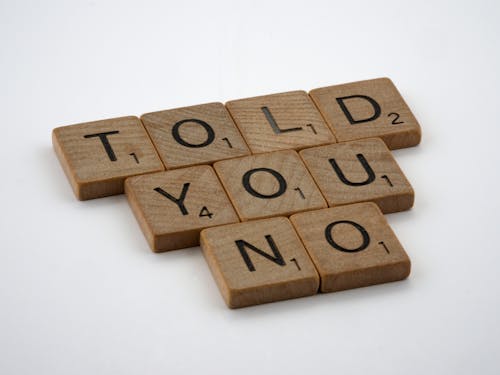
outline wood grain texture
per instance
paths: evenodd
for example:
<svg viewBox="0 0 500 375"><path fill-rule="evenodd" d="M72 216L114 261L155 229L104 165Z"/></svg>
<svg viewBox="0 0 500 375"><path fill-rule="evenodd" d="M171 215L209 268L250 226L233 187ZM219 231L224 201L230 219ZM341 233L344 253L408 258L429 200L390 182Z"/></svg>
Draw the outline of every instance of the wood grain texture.
<svg viewBox="0 0 500 375"><path fill-rule="evenodd" d="M195 246L199 244L199 234L201 229L213 226L238 222L238 218L212 167L208 166L196 166L186 168L139 176L127 179L125 183L125 190L129 203L152 250L158 252Z"/></svg>
<svg viewBox="0 0 500 375"><path fill-rule="evenodd" d="M241 221L277 216L283 216L302 211L327 207L326 202L296 151L286 150L216 162L214 167L236 210Z"/></svg>
<svg viewBox="0 0 500 375"><path fill-rule="evenodd" d="M311 146L332 143L336 141L334 136L309 97L305 91L289 92L230 101L225 104L228 109L250 148L253 153L258 153L288 149L300 149Z"/></svg>
<svg viewBox="0 0 500 375"><path fill-rule="evenodd" d="M228 112L222 103L209 103L205 104L144 114L141 119L157 149L159 154L167 169L171 169L188 166L213 163L215 161L242 156L251 154L248 147Z"/></svg>
<svg viewBox="0 0 500 375"><path fill-rule="evenodd" d="M231 308L236 308L293 298L308 296L317 293L319 285L319 278L316 270L302 244L288 219L281 217L206 229L201 232L201 245L204 255L226 303ZM259 250L252 249L252 246Z"/></svg>
<svg viewBox="0 0 500 375"><path fill-rule="evenodd" d="M413 189L398 165L391 152L382 140L377 138L347 142L301 150L300 155L327 201L330 207L348 204L371 201L377 204L383 213L391 213L410 209L413 205L414 199L414 193Z"/></svg>
<svg viewBox="0 0 500 375"><path fill-rule="evenodd" d="M293 215L290 219L298 233L314 263L320 275L322 292L331 292L405 279L409 276L411 265L410 260L376 203L360 203L352 205L343 206ZM366 233L364 238L362 230Z"/></svg>
<svg viewBox="0 0 500 375"><path fill-rule="evenodd" d="M136 175L165 170L139 118L133 116L129 116L60 127L53 130L52 135L53 147L68 178L75 194L78 199L85 200L123 193L123 185L125 178ZM102 133L109 133L106 135L96 135Z"/></svg>
<svg viewBox="0 0 500 375"><path fill-rule="evenodd" d="M420 143L421 137L421 130L419 124L397 89L389 78L379 78L370 80L319 88L310 91L310 95L333 131L339 142L375 137L381 137L390 149L396 149L414 146Z"/></svg>

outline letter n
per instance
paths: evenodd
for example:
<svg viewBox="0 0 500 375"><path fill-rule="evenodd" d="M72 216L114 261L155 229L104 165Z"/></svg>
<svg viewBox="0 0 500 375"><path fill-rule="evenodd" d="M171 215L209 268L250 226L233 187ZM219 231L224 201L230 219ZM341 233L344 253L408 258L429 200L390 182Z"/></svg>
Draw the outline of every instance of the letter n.
<svg viewBox="0 0 500 375"><path fill-rule="evenodd" d="M281 266L285 266L286 264L273 239L271 235L266 235L265 237L273 254L273 256L265 252L253 245L243 240L236 240L235 243L238 248L241 255L247 267L251 272L255 271L255 267L246 249L247 248L251 250L269 260Z"/></svg>

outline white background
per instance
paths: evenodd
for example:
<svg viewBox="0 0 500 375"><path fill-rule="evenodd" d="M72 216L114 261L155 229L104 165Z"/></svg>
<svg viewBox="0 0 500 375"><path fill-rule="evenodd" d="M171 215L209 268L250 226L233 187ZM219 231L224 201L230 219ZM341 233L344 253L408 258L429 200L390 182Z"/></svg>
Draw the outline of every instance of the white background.
<svg viewBox="0 0 500 375"><path fill-rule="evenodd" d="M319 374L498 374L500 370L500 285L499 210L500 6L498 1L346 1L224 2L211 0L197 3L185 1L97 2L0 1L1 203L0 236L0 374L6 374ZM412 211L388 215L389 221L412 259L412 274L407 281L236 310L227 310L198 247L156 255L150 251L123 195L79 203L74 197L50 144L51 129L57 126L196 104L299 89L308 89L383 76L392 78L422 125L422 145L393 153L416 190L416 204Z"/></svg>

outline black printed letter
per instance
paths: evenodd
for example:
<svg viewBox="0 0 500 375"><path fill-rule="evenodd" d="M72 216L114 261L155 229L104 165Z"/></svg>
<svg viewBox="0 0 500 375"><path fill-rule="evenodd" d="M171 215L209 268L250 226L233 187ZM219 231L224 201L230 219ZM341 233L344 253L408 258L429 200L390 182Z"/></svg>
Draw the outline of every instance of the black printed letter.
<svg viewBox="0 0 500 375"><path fill-rule="evenodd" d="M255 271L255 268L245 248L246 247L260 255L277 264L281 266L285 266L286 264L273 239L271 235L266 235L265 237L273 253L274 257L263 251L259 249L253 245L243 240L236 240L235 242L245 263L247 267L251 272Z"/></svg>
<svg viewBox="0 0 500 375"><path fill-rule="evenodd" d="M362 95L350 95L352 96L341 97L336 99L339 105L349 121L351 125L372 121L378 118L381 113L381 109L379 104L372 98L368 96ZM372 106L374 110L374 115L368 118L355 120L344 102L347 99L352 99L354 98L358 98L367 100Z"/></svg>
<svg viewBox="0 0 500 375"><path fill-rule="evenodd" d="M85 135L84 138L88 138L99 137L110 160L112 161L116 161L117 159L115 154L107 138L108 135L118 134L120 132L118 131L112 131L108 132L100 133Z"/></svg>
<svg viewBox="0 0 500 375"><path fill-rule="evenodd" d="M187 215L189 214L184 204L184 200L185 200L190 183L184 183L182 191L180 197L178 198L173 197L173 196L159 187L153 189L176 204L179 208L182 214L183 215Z"/></svg>
<svg viewBox="0 0 500 375"><path fill-rule="evenodd" d="M212 127L207 123L201 120L195 119L187 119L180 121L175 124L172 129L172 135L175 140L180 144L186 147L193 148L198 148L207 146L213 142L215 138L215 133ZM182 124L187 122L192 122L200 125L206 130L207 134L207 139L203 142L199 144L194 144L187 142L183 139L182 139L180 135L179 130Z"/></svg>
<svg viewBox="0 0 500 375"><path fill-rule="evenodd" d="M367 177L365 181L359 182L352 182L347 179L334 158L328 160L341 181L345 184L351 186L360 186L367 185L371 183L375 180L375 174L374 172L362 154L356 154L357 158L367 173Z"/></svg>
<svg viewBox="0 0 500 375"><path fill-rule="evenodd" d="M269 110L268 107L264 106L265 107L261 107L261 109L274 132L276 134L277 134L294 131L302 130L302 127L289 128L285 129L281 129L278 125L273 116Z"/></svg>
<svg viewBox="0 0 500 375"><path fill-rule="evenodd" d="M331 223L326 227L325 232L325 237L327 241L334 249L345 252L358 252L363 250L367 248L370 242L370 238L368 232L359 224L352 221L346 220L342 220L340 221L336 221ZM362 244L358 247L354 249L348 249L341 246L335 242L332 236L332 230L334 226L339 224L348 224L353 226L362 234L363 240Z"/></svg>
<svg viewBox="0 0 500 375"><path fill-rule="evenodd" d="M242 183L246 191L252 195L258 198L267 199L275 198L280 196L285 193L287 188L287 184L285 180L282 175L278 172L272 169L266 168L256 168L246 172L243 176ZM278 191L272 194L267 195L258 192L251 186L250 181L251 176L257 172L266 172L271 174L278 181L279 185Z"/></svg>

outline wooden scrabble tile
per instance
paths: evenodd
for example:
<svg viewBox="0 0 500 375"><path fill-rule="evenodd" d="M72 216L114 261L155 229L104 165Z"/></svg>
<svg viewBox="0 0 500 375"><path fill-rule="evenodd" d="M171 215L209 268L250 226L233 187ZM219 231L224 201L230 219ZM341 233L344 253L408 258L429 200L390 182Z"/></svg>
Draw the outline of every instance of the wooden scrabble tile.
<svg viewBox="0 0 500 375"><path fill-rule="evenodd" d="M216 162L214 167L236 210L241 220L245 221L253 219L289 215L296 212L326 207L327 205L325 201L299 156L294 150L286 150Z"/></svg>
<svg viewBox="0 0 500 375"><path fill-rule="evenodd" d="M410 273L411 263L405 251L376 204L370 202L332 208L297 214L290 218L314 263L320 275L322 292L331 292L377 284L405 279Z"/></svg>
<svg viewBox="0 0 500 375"><path fill-rule="evenodd" d="M78 199L85 200L123 193L123 182L127 177L145 173L155 172L165 170L143 126L137 117L130 116L60 127L53 130L52 136L53 146L65 172Z"/></svg>
<svg viewBox="0 0 500 375"><path fill-rule="evenodd" d="M204 255L221 292L229 308L236 308L316 294L319 286L319 278L316 270L302 244L288 219L281 217L267 219L206 229L202 231L200 240Z"/></svg>
<svg viewBox="0 0 500 375"><path fill-rule="evenodd" d="M420 143L421 131L419 124L395 86L390 79L386 78L375 79L315 89L310 91L310 95L328 123L339 141L347 141L375 137L381 137L390 149L395 149L414 146Z"/></svg>
<svg viewBox="0 0 500 375"><path fill-rule="evenodd" d="M199 234L201 229L213 226L238 222L238 218L212 167L208 166L197 166L134 177L126 180L125 185L125 191L130 205L151 248L156 252L171 250L195 246L199 244Z"/></svg>
<svg viewBox="0 0 500 375"><path fill-rule="evenodd" d="M299 153L327 201L329 206L335 206L370 201L376 203L384 213L388 213L406 210L413 206L414 198L413 190L385 143L378 138L340 143L303 150Z"/></svg>
<svg viewBox="0 0 500 375"><path fill-rule="evenodd" d="M248 147L228 112L222 103L205 104L156 112L144 114L141 118L163 162L168 169L211 163L215 161L242 156L251 154Z"/></svg>
<svg viewBox="0 0 500 375"><path fill-rule="evenodd" d="M228 109L253 153L258 153L288 149L300 149L311 146L332 143L336 140L306 92L302 91L289 92L230 101L226 103Z"/></svg>

